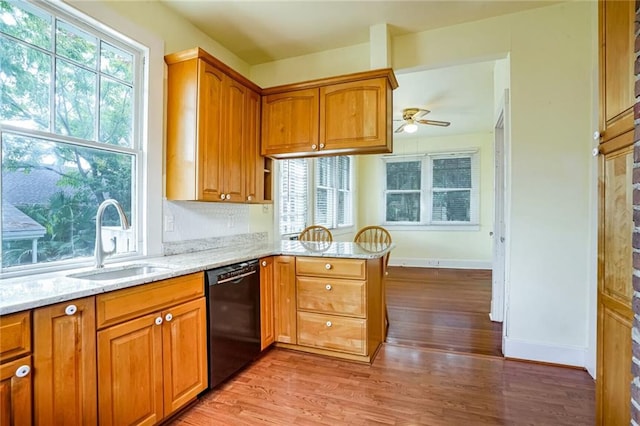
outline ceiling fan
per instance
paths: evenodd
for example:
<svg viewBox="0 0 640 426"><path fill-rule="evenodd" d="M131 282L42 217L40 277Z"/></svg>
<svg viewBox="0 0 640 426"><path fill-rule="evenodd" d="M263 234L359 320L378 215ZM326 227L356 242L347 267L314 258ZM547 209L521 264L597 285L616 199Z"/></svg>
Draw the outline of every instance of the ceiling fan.
<svg viewBox="0 0 640 426"><path fill-rule="evenodd" d="M412 133L416 132L418 128L417 124L436 125L434 126L446 127L450 125L450 122L424 119L420 118L431 112L425 109L417 108L405 108L403 111L403 118L404 122L393 132L398 133L404 132L408 133Z"/></svg>

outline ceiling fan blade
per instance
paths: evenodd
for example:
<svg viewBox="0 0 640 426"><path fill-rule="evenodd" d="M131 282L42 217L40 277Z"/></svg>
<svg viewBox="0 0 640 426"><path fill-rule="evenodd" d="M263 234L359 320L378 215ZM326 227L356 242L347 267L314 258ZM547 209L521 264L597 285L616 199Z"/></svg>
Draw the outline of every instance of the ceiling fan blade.
<svg viewBox="0 0 640 426"><path fill-rule="evenodd" d="M402 132L404 128L407 123L405 122L401 124L394 132L395 133L400 133Z"/></svg>
<svg viewBox="0 0 640 426"><path fill-rule="evenodd" d="M412 117L415 121L416 120L430 113L430 110L423 109L419 109Z"/></svg>
<svg viewBox="0 0 640 426"><path fill-rule="evenodd" d="M418 123L423 124L433 125L437 126L446 127L450 125L451 124L450 122L434 120L416 120Z"/></svg>

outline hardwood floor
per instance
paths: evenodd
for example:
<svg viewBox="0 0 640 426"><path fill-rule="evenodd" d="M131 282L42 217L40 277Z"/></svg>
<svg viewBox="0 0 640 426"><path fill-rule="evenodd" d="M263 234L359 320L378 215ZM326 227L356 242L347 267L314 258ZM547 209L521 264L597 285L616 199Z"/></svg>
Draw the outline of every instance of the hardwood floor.
<svg viewBox="0 0 640 426"><path fill-rule="evenodd" d="M420 307L430 305L432 311L447 306L471 314L486 303L486 294L482 296L468 282L490 280L485 272L467 271L463 280L446 270L433 271L393 268L390 274L388 299L391 321L389 331L401 345L385 343L371 366L277 348L267 350L263 356L220 387L203 395L199 401L170 423L174 426L217 425L443 425L593 425L595 420L595 388L593 379L583 370L508 360L499 357L471 355L465 352L474 347L485 347L475 341L492 339L463 337L465 324L477 324L473 316L449 316L434 313ZM429 286L434 279L457 286L469 299L444 300L440 292L430 287L431 298L426 297L421 286ZM438 318L436 330L429 334L422 325L424 318ZM466 341L455 347L456 354L444 351L457 336ZM429 348L422 339L426 336L437 336L436 350ZM401 271L410 289L406 294L399 285ZM420 278L425 272L430 278Z"/></svg>
<svg viewBox="0 0 640 426"><path fill-rule="evenodd" d="M489 318L491 299L491 270L472 270L425 268L390 267L386 282L389 323L387 342L390 343L468 353L497 356L502 356L501 349L502 323L493 323Z"/></svg>

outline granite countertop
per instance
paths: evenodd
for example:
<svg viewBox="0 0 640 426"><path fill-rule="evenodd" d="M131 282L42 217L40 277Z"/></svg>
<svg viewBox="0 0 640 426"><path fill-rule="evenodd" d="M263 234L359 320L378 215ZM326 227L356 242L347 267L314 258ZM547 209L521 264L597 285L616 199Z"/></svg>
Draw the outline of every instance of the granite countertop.
<svg viewBox="0 0 640 426"><path fill-rule="evenodd" d="M235 263L267 256L278 255L373 259L382 257L394 248L394 244L386 246L347 242L317 243L285 240L272 243L265 242L220 248L173 255L152 257L106 265L105 270L121 269L127 266L141 264L162 267L161 271L131 277L106 280L96 280L75 278L68 276L96 270L91 267L4 279L0 279L0 315L4 315L70 300L143 284L228 265Z"/></svg>

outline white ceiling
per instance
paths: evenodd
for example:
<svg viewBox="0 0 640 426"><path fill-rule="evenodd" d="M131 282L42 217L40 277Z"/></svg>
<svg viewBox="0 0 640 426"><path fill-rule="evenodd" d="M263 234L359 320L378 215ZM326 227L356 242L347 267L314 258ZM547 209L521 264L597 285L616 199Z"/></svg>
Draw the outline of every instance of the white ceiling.
<svg viewBox="0 0 640 426"><path fill-rule="evenodd" d="M382 23L389 24L392 34L396 35L422 31L558 3L558 0L502 0L486 1L482 0L370 1L313 1L301 0L279 1L231 1L159 0L194 24L198 28L251 65L368 42L370 26ZM414 135L394 134L394 138L439 136L492 130L493 126L493 61L404 74L400 70L395 70L400 87L394 91L394 118L402 118L402 108L415 107L428 109L432 112L424 118L452 122L451 126L444 128L422 125ZM394 122L395 129L402 122Z"/></svg>

